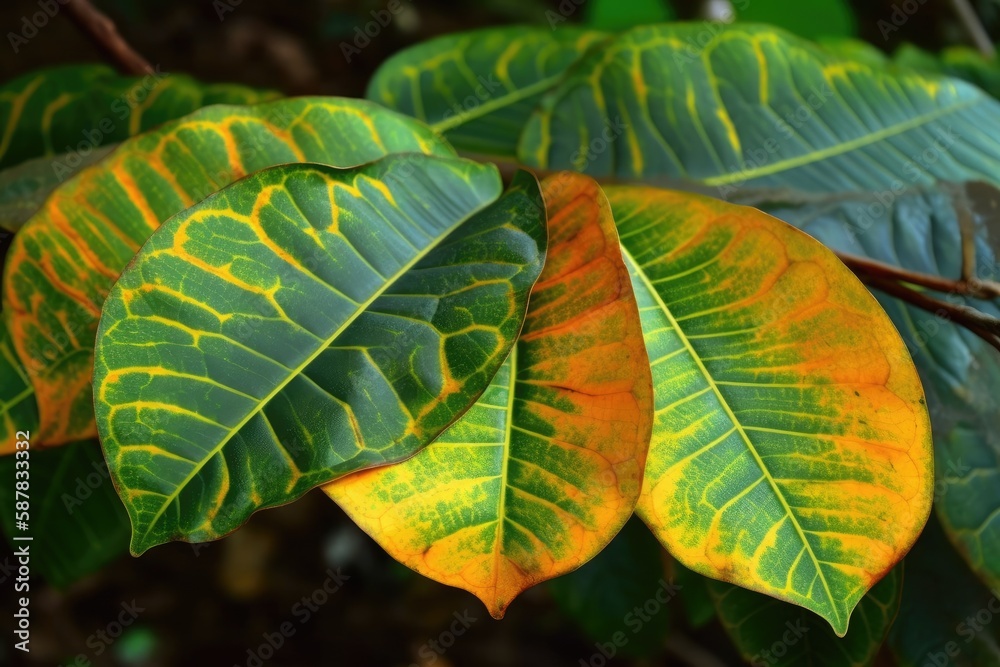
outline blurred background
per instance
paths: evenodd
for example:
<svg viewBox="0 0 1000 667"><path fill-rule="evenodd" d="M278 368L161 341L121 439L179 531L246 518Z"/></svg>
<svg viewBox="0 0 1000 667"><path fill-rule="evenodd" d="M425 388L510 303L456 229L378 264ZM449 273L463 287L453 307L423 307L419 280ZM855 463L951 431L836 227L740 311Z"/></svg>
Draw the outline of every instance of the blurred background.
<svg viewBox="0 0 1000 667"><path fill-rule="evenodd" d="M5 640L0 648L0 663L61 666L306 665L597 667L620 665L742 665L721 628L711 620L702 583L677 570L646 530L634 522L599 557L574 574L530 590L517 599L502 622L493 621L472 595L429 581L393 561L322 494L314 492L295 504L255 515L246 527L222 541L205 545L173 544L157 547L138 559L123 555L94 574L61 589L36 577L32 582L33 635L29 662ZM163 72L185 72L205 81L235 82L297 94L362 96L371 74L390 54L438 35L495 24L573 22L610 30L646 23L726 17L776 24L809 39L858 38L890 54L906 42L934 52L951 45L976 45L954 2L947 0L672 0L400 0L404 9L357 54L351 48L360 28L387 4L383 1L275 0L98 0L94 3L112 18L127 41ZM5 81L41 67L103 60L100 50L66 17L58 14L17 50L1 47L0 78ZM38 0L4 0L0 12L4 35L21 30L24 17L39 11ZM992 43L1000 36L1000 0L970 2ZM13 591L10 547L4 542L0 554L0 594L5 611ZM608 658L607 642L618 630L627 630L632 640ZM670 602L636 615L665 586L671 586ZM114 502L109 480L93 493ZM892 21L893 11L904 11L904 21ZM920 12L905 12L907 4L920 6Z"/></svg>

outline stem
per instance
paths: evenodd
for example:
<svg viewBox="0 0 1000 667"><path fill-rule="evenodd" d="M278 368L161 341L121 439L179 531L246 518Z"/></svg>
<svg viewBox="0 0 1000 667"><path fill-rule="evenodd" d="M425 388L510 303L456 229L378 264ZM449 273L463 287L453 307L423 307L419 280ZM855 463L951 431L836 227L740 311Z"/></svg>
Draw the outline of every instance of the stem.
<svg viewBox="0 0 1000 667"><path fill-rule="evenodd" d="M1000 284L968 277L969 251L968 244L963 237L963 277L957 280L912 271L888 264L846 253L834 251L835 255L865 284L968 329L1000 351L1000 320L965 305L951 304L909 287L914 285L940 292L960 295L989 300L1000 297ZM539 180L560 172L523 167L507 160L497 160L483 156L466 155L472 159L483 162L493 162L499 169L505 183L509 183L518 170L522 168L532 172ZM674 182L662 186L677 190L698 192L699 188L686 182L669 179ZM615 179L595 178L601 185L611 185L622 182Z"/></svg>
<svg viewBox="0 0 1000 667"><path fill-rule="evenodd" d="M952 6L973 42L982 54L986 57L992 59L995 55L995 49L989 36L971 4L966 0L951 0Z"/></svg>
<svg viewBox="0 0 1000 667"><path fill-rule="evenodd" d="M934 275L915 272L895 266L846 253L836 252L837 257L856 274L909 283L937 291L962 295L987 300L1000 297L1000 285L991 282L963 279L954 280Z"/></svg>
<svg viewBox="0 0 1000 667"><path fill-rule="evenodd" d="M898 282L873 276L859 276L864 283L908 303L966 328L1000 351L1000 321L968 306L947 303L912 289Z"/></svg>
<svg viewBox="0 0 1000 667"><path fill-rule="evenodd" d="M98 46L114 59L123 73L134 75L144 75L154 73L154 69L147 60L132 48L119 33L114 23L88 0L70 0L66 6L75 22L96 42Z"/></svg>

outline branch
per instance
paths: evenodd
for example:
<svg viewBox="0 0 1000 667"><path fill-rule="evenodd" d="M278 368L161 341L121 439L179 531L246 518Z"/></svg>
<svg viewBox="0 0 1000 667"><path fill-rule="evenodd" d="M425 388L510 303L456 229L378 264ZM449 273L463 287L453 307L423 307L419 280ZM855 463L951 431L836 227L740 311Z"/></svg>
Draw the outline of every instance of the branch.
<svg viewBox="0 0 1000 667"><path fill-rule="evenodd" d="M88 33L98 46L112 57L118 64L120 70L126 74L139 75L154 74L154 69L147 60L133 49L121 36L114 23L88 0L70 0L66 6L73 19L84 31Z"/></svg>
<svg viewBox="0 0 1000 667"><path fill-rule="evenodd" d="M892 265L846 253L836 252L837 257L856 274L860 276L865 275L916 285L937 291L988 300L1000 297L1000 285L991 281L984 281L963 278L956 280L934 275L915 272Z"/></svg>
<svg viewBox="0 0 1000 667"><path fill-rule="evenodd" d="M965 305L951 304L912 289L900 283L874 276L858 276L863 282L873 288L877 289L946 320L951 321L964 327L1000 351L1000 320Z"/></svg>

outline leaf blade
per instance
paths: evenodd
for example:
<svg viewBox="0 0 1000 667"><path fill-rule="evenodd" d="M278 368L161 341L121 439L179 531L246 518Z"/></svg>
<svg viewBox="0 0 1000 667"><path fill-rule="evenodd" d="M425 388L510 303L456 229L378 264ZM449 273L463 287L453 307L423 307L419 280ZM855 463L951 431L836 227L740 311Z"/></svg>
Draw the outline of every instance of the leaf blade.
<svg viewBox="0 0 1000 667"><path fill-rule="evenodd" d="M343 167L356 166L391 153L414 152L448 156L455 153L425 127L363 101L332 98L299 98L249 107L215 105L124 142L104 161L83 171L59 187L16 236L8 254L3 293L4 315L19 357L38 372L33 377L40 410L39 445L49 446L96 435L91 394L92 346L104 297L122 270L160 223L242 176L276 164L311 161Z"/></svg>
<svg viewBox="0 0 1000 667"><path fill-rule="evenodd" d="M348 171L313 165L288 165L258 172L176 216L155 233L109 294L99 330L94 380L98 425L111 467L135 527L132 544L134 554L172 538L203 542L232 532L255 510L284 503L337 476L410 456L454 420L483 390L516 338L528 293L541 268L544 239L537 185L527 176L498 200L500 184L495 169L461 160L414 156L394 156Z"/></svg>
<svg viewBox="0 0 1000 667"><path fill-rule="evenodd" d="M378 70L369 85L366 97L428 123L462 151L514 157L520 132L538 99L558 82L569 65L588 48L606 37L604 33L567 27L555 31L537 27L520 26L487 29L440 37L403 51L387 60Z"/></svg>
<svg viewBox="0 0 1000 667"><path fill-rule="evenodd" d="M833 254L808 237L764 214L705 198L642 187L607 187L643 314L643 327L654 373L657 416L643 490L637 509L674 557L694 571L804 606L826 618L842 637L854 605L909 548L929 514L932 486L929 425L920 382L896 331L868 293ZM899 518L890 534L883 531L887 507L894 507Z"/></svg>

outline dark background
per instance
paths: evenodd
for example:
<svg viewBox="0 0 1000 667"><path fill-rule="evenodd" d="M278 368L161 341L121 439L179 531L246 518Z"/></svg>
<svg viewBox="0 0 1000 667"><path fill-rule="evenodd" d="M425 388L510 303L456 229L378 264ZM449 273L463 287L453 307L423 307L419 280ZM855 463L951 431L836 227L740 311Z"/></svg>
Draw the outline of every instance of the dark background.
<svg viewBox="0 0 1000 667"><path fill-rule="evenodd" d="M60 592L36 578L32 583L32 661L11 653L8 638L0 649L0 664L165 666L170 665L257 665L249 654L287 620L296 630L265 664L287 666L325 665L578 667L603 664L595 654L594 637L587 638L576 620L560 610L547 585L535 587L517 599L502 622L493 621L473 596L418 576L391 559L320 492L313 492L298 503L256 514L247 526L220 542L195 546L177 543L156 547L139 559L123 556L110 566ZM391 53L439 34L504 23L547 23L546 10L559 11L559 2L536 0L402 0L405 9L348 63L340 47L386 3L307 0L176 0L169 2L98 0L95 4L112 17L128 42L165 72L185 72L206 81L231 81L298 94L361 96L372 73ZM886 33L878 21L889 19L898 0L815 3L809 1L745 0L742 18L778 22L809 38L854 34L889 52L906 40L929 50L967 41L949 1L909 0L921 7L900 29ZM0 81L46 66L104 60L101 51L61 12L14 55L6 37L0 48ZM680 610L670 607L671 638L648 650L648 657L610 660L607 665L741 665L716 623L697 630L687 627ZM705 3L676 0L669 9L654 1L563 0L572 22L589 21L605 29L660 18L700 19ZM295 604L322 585L330 567L351 577L304 624ZM37 0L4 0L0 13L1 32L20 31L23 17L38 12ZM466 610L477 621L441 655L429 646ZM98 636L132 600L142 611L110 647ZM1000 1L986 0L976 6L995 42L1000 21ZM12 584L0 584L6 638ZM614 576L628 577L627 564L605 568ZM0 562L11 557L4 542Z"/></svg>

